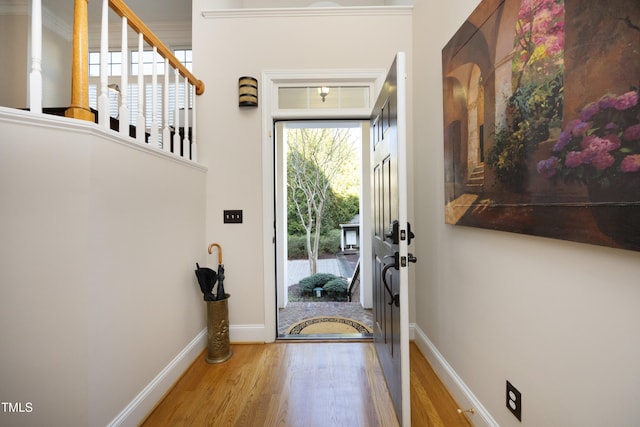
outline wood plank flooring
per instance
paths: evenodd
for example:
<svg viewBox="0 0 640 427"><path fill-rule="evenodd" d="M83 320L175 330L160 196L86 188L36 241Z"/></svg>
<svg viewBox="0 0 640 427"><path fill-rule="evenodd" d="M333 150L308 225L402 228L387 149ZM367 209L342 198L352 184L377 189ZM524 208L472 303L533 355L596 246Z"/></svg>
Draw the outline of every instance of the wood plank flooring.
<svg viewBox="0 0 640 427"><path fill-rule="evenodd" d="M225 363L215 365L207 364L201 355L143 423L143 427L170 426L222 426L345 427L368 426L393 427L398 425L381 369L372 342L319 342L290 343L232 345L233 356ZM413 342L411 346L412 425L417 427L438 426L470 426L465 417L457 413L457 406Z"/></svg>

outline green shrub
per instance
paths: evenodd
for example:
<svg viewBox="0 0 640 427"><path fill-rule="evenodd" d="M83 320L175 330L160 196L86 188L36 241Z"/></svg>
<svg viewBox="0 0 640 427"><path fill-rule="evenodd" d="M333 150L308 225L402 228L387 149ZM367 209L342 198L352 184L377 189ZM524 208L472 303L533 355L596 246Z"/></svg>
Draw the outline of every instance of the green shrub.
<svg viewBox="0 0 640 427"><path fill-rule="evenodd" d="M324 291L330 294L337 295L343 295L347 293L348 287L348 282L344 279L340 278L336 278L327 282L323 287Z"/></svg>
<svg viewBox="0 0 640 427"><path fill-rule="evenodd" d="M341 229L335 229L328 231L326 235L321 235L320 239L319 250L319 254L329 255L333 255L340 250L340 239Z"/></svg>
<svg viewBox="0 0 640 427"><path fill-rule="evenodd" d="M318 273L302 279L299 283L300 287L305 291L311 293L315 287L323 287L328 282L333 280L338 279L335 275L327 273Z"/></svg>
<svg viewBox="0 0 640 427"><path fill-rule="evenodd" d="M306 235L289 235L287 243L288 257L290 259L307 259L306 239Z"/></svg>
<svg viewBox="0 0 640 427"><path fill-rule="evenodd" d="M288 259L307 259L306 236L305 234L294 235L289 234L287 241ZM338 229L328 231L325 235L321 235L319 246L319 255L333 255L340 250L340 235L341 231Z"/></svg>

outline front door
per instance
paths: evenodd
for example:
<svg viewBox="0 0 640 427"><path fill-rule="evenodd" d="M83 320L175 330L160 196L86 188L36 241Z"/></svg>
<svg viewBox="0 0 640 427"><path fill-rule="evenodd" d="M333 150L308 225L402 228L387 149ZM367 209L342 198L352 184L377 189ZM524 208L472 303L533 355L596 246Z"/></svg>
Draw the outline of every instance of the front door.
<svg viewBox="0 0 640 427"><path fill-rule="evenodd" d="M406 143L406 77L405 56L402 52L397 54L378 98L371 117L371 136L372 208L373 270L374 340L376 349L396 411L397 416L402 426L410 426L409 349L408 294L408 283L407 264L416 260L407 251L412 236L407 220Z"/></svg>

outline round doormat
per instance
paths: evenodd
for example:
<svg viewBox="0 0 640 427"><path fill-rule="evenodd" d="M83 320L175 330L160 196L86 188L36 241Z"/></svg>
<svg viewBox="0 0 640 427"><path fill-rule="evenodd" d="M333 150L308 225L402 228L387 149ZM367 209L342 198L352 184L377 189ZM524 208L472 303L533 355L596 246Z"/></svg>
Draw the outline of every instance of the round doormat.
<svg viewBox="0 0 640 427"><path fill-rule="evenodd" d="M334 316L324 316L306 319L293 325L288 329L287 334L363 334L372 333L368 327L361 323L352 319Z"/></svg>

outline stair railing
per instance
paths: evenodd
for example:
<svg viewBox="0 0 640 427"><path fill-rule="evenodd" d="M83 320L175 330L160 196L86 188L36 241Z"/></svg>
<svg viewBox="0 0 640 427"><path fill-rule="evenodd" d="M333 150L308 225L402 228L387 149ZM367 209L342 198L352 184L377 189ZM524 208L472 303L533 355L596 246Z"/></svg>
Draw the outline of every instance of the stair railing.
<svg viewBox="0 0 640 427"><path fill-rule="evenodd" d="M175 56L172 52L122 0L102 0L100 92L98 98L98 125L107 128L111 126L108 104L108 9L111 8L122 20L122 40L121 49L123 61L120 86L119 117L119 133L128 137L131 133L129 122L128 99L128 81L129 77L128 60L128 28L133 29L138 36L138 101L135 133L136 141L197 162L196 105L194 96L204 94L204 83L193 75ZM95 122L95 117L89 106L88 41L87 0L74 0L73 50L72 59L72 83L71 106L65 111L65 116ZM32 0L31 67L29 78L30 108L32 112L42 113L42 25L41 0ZM145 78L143 73L144 41L153 48L153 55L151 121L148 134L144 111L145 87ZM158 79L155 59L157 54L165 58L165 74L162 101L162 123L158 123L157 98ZM183 138L179 131L180 116L178 105L180 83L184 85ZM174 91L175 107L173 112L169 113L170 70L175 74L174 83ZM170 126L170 113L173 119L173 130ZM191 117L191 126L189 108L192 104Z"/></svg>

